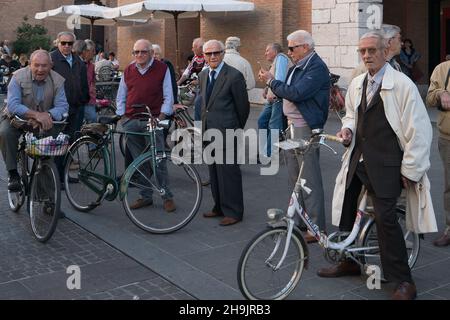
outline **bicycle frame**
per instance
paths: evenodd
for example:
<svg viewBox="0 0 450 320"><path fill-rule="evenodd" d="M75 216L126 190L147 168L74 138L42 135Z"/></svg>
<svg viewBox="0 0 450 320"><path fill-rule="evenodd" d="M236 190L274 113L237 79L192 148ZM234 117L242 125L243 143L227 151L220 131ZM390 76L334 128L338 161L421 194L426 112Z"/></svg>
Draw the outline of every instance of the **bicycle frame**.
<svg viewBox="0 0 450 320"><path fill-rule="evenodd" d="M268 223L272 226L278 226L281 219L285 225L288 231L286 244L282 256L274 270L278 270L283 263L289 249L290 241L294 227L296 229L294 217L297 214L307 227L307 228L318 241L319 245L326 249L330 249L340 251L354 252L374 249L374 247L348 248L357 238L363 225L368 225L369 221L364 224L362 223L367 201L367 194L366 192L361 200L356 214L356 218L352 230L345 240L338 242L330 241L330 237L323 233L316 224L312 222L306 211L299 202L299 196L302 191L309 193L312 191L306 185L306 180L301 179L304 167L304 162L302 162L294 189L292 193L286 215L281 217L280 210L271 217L274 222ZM324 145L334 151L331 147L324 143L324 139L326 139L326 134L318 142L319 145ZM277 251L279 247L279 243L277 243L272 253L266 262L270 260ZM303 153L303 154L309 151L313 144L311 139Z"/></svg>
<svg viewBox="0 0 450 320"><path fill-rule="evenodd" d="M122 201L126 194L126 186L131 177L131 172L130 168L134 168L142 159L151 155L152 160L151 164L153 172L155 172L157 164L156 135L156 130L162 130L151 124L147 132L137 132L116 130L116 124L108 124L108 129L105 140L100 144L100 148L97 150L105 149L106 157L105 162L107 175L102 174L91 171L84 168L80 168L80 179L92 190L96 193L102 196L99 201L100 203L105 199L111 201L119 197ZM120 182L117 179L115 136L117 134L144 136L149 137L150 141L139 157L133 160L133 161L125 171ZM106 188L101 190L91 183L85 178L83 176L93 177L100 180ZM162 191L160 187L151 183L154 189L161 193ZM87 166L91 164L94 158L91 158L87 164ZM111 143L111 152L109 149L107 144ZM163 152L162 157L166 157L165 152ZM77 141L83 138L81 136Z"/></svg>

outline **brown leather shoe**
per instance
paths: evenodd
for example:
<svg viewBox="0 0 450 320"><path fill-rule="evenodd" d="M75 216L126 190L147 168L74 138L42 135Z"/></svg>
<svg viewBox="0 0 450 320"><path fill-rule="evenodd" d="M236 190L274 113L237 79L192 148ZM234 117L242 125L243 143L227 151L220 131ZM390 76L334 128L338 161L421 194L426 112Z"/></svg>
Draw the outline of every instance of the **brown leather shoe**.
<svg viewBox="0 0 450 320"><path fill-rule="evenodd" d="M165 199L163 203L164 210L167 212L172 212L176 210L176 207L174 202L173 199Z"/></svg>
<svg viewBox="0 0 450 320"><path fill-rule="evenodd" d="M137 209L152 205L153 204L153 200L151 199L146 199L138 198L134 203L130 205L130 209Z"/></svg>
<svg viewBox="0 0 450 320"><path fill-rule="evenodd" d="M435 246L442 247L450 245L450 231L449 233L445 233L434 241L433 243Z"/></svg>
<svg viewBox="0 0 450 320"><path fill-rule="evenodd" d="M223 213L215 212L216 211L212 211L205 213L202 215L206 218L218 217L222 217L224 216Z"/></svg>
<svg viewBox="0 0 450 320"><path fill-rule="evenodd" d="M224 217L219 224L221 226L227 226L235 224L241 221L240 219L236 219L231 217Z"/></svg>
<svg viewBox="0 0 450 320"><path fill-rule="evenodd" d="M361 270L359 265L352 261L346 260L342 262L341 262L336 265L327 268L318 269L317 274L320 277L330 278L346 276L354 276L359 275L361 274Z"/></svg>
<svg viewBox="0 0 450 320"><path fill-rule="evenodd" d="M392 300L413 300L416 298L417 294L416 286L414 284L407 282L403 282L398 285L392 296Z"/></svg>

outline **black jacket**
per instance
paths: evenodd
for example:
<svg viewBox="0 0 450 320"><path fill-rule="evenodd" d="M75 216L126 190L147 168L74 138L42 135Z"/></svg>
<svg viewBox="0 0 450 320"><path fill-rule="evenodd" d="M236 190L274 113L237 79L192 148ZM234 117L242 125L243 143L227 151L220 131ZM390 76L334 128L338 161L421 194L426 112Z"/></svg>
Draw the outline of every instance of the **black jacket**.
<svg viewBox="0 0 450 320"><path fill-rule="evenodd" d="M55 71L65 78L65 92L67 100L69 104L69 114L75 113L78 107L87 104L89 101L89 91L87 79L87 71L85 63L77 56L73 55L72 68L59 50L56 50L50 53L53 61L53 70Z"/></svg>

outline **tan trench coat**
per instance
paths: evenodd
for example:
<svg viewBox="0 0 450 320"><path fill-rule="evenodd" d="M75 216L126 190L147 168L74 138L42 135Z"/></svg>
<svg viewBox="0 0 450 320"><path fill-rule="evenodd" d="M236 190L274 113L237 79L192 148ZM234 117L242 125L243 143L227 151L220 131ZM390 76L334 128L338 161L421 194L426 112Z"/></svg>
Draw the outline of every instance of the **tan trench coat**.
<svg viewBox="0 0 450 320"><path fill-rule="evenodd" d="M430 166L429 156L432 139L432 129L430 120L421 97L414 83L406 76L388 65L384 75L380 94L383 101L385 114L390 125L397 136L400 145L404 153L401 168L401 174L411 180L419 182L413 187L407 189L407 208L406 225L408 230L420 233L437 232L437 226L430 193L430 184L426 174ZM349 128L354 134L352 142L342 157L342 166L340 171L337 175L332 204L332 225L339 225L343 203L347 174L351 155L355 142L356 126L358 119L358 110L361 100L364 79L367 73L364 73L353 80L348 90L346 98L346 115L343 120L343 127Z"/></svg>

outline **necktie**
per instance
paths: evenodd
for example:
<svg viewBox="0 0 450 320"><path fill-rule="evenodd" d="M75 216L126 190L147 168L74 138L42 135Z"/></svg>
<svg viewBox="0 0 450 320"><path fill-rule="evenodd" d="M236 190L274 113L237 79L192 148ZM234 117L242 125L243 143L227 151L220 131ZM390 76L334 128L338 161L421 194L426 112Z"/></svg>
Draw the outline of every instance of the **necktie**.
<svg viewBox="0 0 450 320"><path fill-rule="evenodd" d="M208 104L209 100L210 97L213 90L214 84L216 79L215 78L216 71L212 70L210 73L209 81L208 82L206 92L206 105Z"/></svg>
<svg viewBox="0 0 450 320"><path fill-rule="evenodd" d="M366 98L367 106L369 105L377 89L377 83L372 79L368 81L368 83L366 91Z"/></svg>

